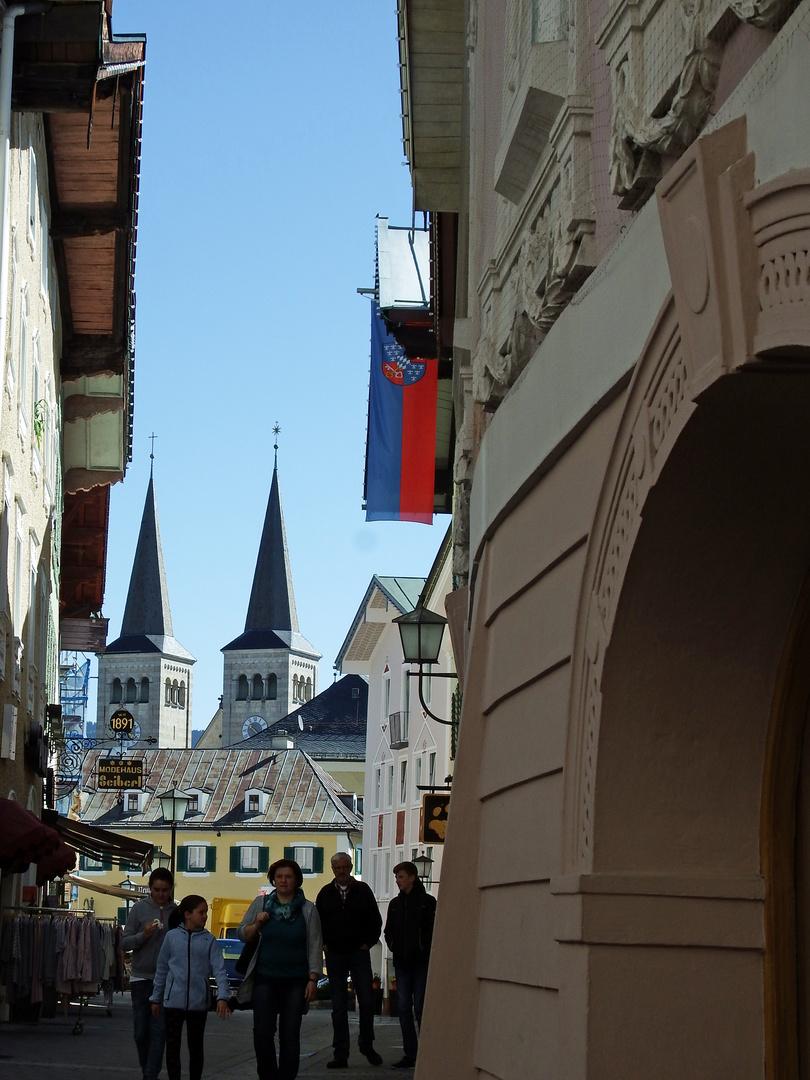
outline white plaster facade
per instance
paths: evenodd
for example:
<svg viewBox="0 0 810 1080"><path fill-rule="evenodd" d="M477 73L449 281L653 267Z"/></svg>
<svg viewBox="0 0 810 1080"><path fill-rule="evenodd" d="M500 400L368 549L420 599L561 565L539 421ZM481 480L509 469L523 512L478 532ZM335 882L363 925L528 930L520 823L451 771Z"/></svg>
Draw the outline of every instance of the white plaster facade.
<svg viewBox="0 0 810 1080"><path fill-rule="evenodd" d="M0 361L0 436L2 499L2 525L0 533L0 676L1 680L3 796L13 792L18 801L32 810L39 807L38 783L24 765L24 745L32 725L44 725L46 704L58 701L58 609L62 495L61 480L61 387L57 360L60 349L58 296L48 227L50 210L46 149L41 115L33 113L16 114L12 126L10 185L11 254L9 296L5 322L6 338Z"/></svg>
<svg viewBox="0 0 810 1080"><path fill-rule="evenodd" d="M429 717L419 702L418 678L407 674L417 668L404 664L399 630L393 620L403 612L377 587L368 598L356 636L360 643L366 625L379 626L372 649L357 648L356 654L367 654L367 658L340 659L341 672L360 674L369 681L365 779L362 876L376 894L384 922L389 900L398 894L392 867L424 853L433 859L428 890L438 895L441 880L443 845L440 840L425 844L420 838L423 790L427 786L446 787L453 770L451 729ZM422 693L429 708L439 717L451 719L456 680L425 675ZM449 549L425 599L425 606L434 611L442 611L451 580ZM393 970L388 952L382 943L372 951L372 964L388 989ZM445 633L439 660L430 673L454 671L450 634ZM354 650L348 642L347 652L350 658Z"/></svg>

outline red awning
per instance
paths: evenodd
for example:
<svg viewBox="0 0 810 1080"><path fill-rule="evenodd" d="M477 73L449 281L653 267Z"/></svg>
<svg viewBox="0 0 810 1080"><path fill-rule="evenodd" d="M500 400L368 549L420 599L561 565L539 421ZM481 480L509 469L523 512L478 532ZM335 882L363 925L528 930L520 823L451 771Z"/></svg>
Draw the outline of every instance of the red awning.
<svg viewBox="0 0 810 1080"><path fill-rule="evenodd" d="M61 840L58 847L54 852L39 859L37 865L36 883L39 887L56 877L60 877L67 872L75 868L77 859L76 852Z"/></svg>
<svg viewBox="0 0 810 1080"><path fill-rule="evenodd" d="M31 863L55 852L60 844L60 838L57 832L43 823L38 817L13 800L0 798L0 871L7 873L21 873L28 869Z"/></svg>

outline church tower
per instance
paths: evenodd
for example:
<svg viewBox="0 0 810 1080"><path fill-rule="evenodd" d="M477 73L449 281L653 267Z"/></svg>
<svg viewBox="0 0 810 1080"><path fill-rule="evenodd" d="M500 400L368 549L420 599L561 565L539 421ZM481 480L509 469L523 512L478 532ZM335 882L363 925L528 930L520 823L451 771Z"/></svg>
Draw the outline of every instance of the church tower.
<svg viewBox="0 0 810 1080"><path fill-rule="evenodd" d="M276 446L276 457L267 508L248 608L244 632L222 649L224 656L222 747L231 746L270 726L317 694L318 661L321 655L299 632L287 543L279 489Z"/></svg>
<svg viewBox="0 0 810 1080"><path fill-rule="evenodd" d="M144 748L146 739L154 739L158 748L191 748L192 670L195 658L174 638L156 505L153 476L151 472L120 635L99 658L97 720L99 737L109 736L108 721L113 712L123 707L133 715L139 737L132 745Z"/></svg>

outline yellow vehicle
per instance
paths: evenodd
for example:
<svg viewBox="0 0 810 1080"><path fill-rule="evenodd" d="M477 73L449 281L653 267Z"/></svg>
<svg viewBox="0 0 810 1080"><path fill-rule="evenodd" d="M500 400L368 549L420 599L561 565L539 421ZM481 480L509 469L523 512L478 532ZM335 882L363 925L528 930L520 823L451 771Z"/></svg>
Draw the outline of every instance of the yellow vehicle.
<svg viewBox="0 0 810 1080"><path fill-rule="evenodd" d="M210 907L209 930L218 938L237 939L237 930L252 900L225 898L214 898Z"/></svg>

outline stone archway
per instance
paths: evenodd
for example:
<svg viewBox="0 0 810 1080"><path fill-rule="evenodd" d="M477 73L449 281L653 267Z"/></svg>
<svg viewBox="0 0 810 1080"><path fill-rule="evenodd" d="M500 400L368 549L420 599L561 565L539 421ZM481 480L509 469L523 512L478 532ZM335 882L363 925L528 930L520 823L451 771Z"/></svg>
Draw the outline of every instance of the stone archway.
<svg viewBox="0 0 810 1080"><path fill-rule="evenodd" d="M630 388L591 538L579 615L566 764L565 831L560 891L579 894L579 925L557 940L587 948L587 1076L762 1076L764 1056L773 1070L775 1039L785 1034L774 1017L784 1013L791 942L783 933L778 955L772 947L782 925L774 882L786 874L782 815L765 813L790 755L774 735L773 702L785 668L785 645L810 563L810 378L805 362L810 342L810 285L802 258L810 188L800 173L753 190L753 161L745 155L745 125L739 122L698 143L658 193L674 291L656 321ZM772 1075L794 1077L787 1064Z"/></svg>

